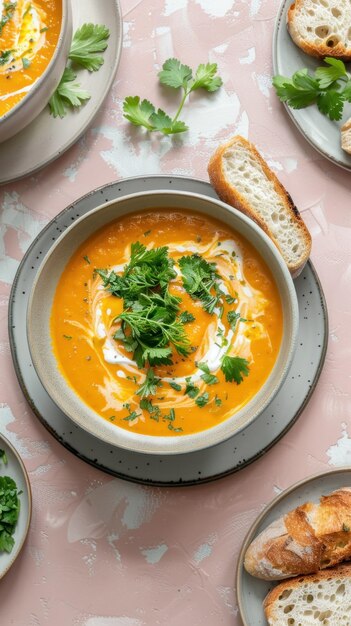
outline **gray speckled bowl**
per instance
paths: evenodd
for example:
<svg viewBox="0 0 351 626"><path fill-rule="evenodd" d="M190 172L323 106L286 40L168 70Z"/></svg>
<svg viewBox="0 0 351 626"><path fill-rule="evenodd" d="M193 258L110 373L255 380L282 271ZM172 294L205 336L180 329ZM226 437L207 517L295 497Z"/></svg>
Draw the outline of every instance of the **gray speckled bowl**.
<svg viewBox="0 0 351 626"><path fill-rule="evenodd" d="M61 79L67 60L72 38L72 19L71 0L62 0L62 18L61 29L56 49L48 65L43 73L28 92L26 96L6 114L0 117L0 143L14 136L34 120L45 107Z"/></svg>
<svg viewBox="0 0 351 626"><path fill-rule="evenodd" d="M53 400L70 419L96 437L116 446L148 454L178 454L207 448L225 440L247 427L265 408L282 385L291 363L295 347L298 327L298 305L294 285L282 257L266 234L251 220L238 211L219 201L200 195L175 191L156 191L135 194L104 204L86 214L67 228L44 258L34 282L28 304L27 319L27 329L29 346L35 368L44 387ZM77 248L93 233L106 224L128 213L162 207L173 209L187 209L213 216L225 223L248 240L265 260L275 278L279 290L283 308L284 322L283 340L276 363L270 376L256 395L245 407L223 422L212 428L195 434L171 437L161 437L141 435L125 430L101 418L96 412L86 405L70 386L59 370L52 348L50 332L50 315L57 284L67 263Z"/></svg>

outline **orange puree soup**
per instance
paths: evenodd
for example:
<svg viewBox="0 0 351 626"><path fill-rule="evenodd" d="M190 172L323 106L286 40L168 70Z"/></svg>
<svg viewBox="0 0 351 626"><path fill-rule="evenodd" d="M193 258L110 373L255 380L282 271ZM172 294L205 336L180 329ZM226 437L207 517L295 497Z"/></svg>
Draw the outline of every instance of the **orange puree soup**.
<svg viewBox="0 0 351 626"><path fill-rule="evenodd" d="M217 220L192 212L157 209L125 216L103 227L80 246L67 265L59 281L52 308L51 328L54 351L61 370L68 382L84 401L104 419L109 420L118 427L153 436L180 436L211 428L241 409L260 389L272 370L281 344L283 321L281 302L275 282L264 261L247 241Z"/></svg>
<svg viewBox="0 0 351 626"><path fill-rule="evenodd" d="M61 29L62 9L61 0L20 0L14 1L0 0L0 117L9 111L19 102L23 99L34 84L43 73L55 51Z"/></svg>

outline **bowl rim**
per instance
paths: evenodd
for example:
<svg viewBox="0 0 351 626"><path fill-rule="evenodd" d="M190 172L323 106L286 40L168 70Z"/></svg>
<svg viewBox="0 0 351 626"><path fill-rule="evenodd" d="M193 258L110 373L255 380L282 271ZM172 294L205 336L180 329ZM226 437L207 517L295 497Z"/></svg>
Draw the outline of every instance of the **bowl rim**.
<svg viewBox="0 0 351 626"><path fill-rule="evenodd" d="M237 209L215 198L192 192L164 189L131 193L122 197L105 202L88 211L74 221L64 230L53 244L43 259L32 284L27 306L26 321L28 345L34 367L40 381L55 404L74 423L93 436L113 446L144 454L154 454L173 455L198 451L210 448L238 434L250 425L272 400L282 385L288 373L296 348L298 329L298 303L296 293L291 275L282 256L275 245L263 230L251 219ZM32 349L31 326L33 302L37 285L47 262L68 234L86 219L113 205L118 205L136 198L141 199L145 197L157 197L163 195L168 195L172 197L192 198L221 208L243 222L259 236L268 247L278 265L285 282L289 296L289 308L291 312L291 329L288 353L276 386L267 396L263 405L255 410L249 421L235 428L233 418L238 412L229 417L213 427L194 433L177 437L156 436L133 433L104 420L106 430L114 434L119 433L123 435L128 439L128 443L124 441L114 441L106 434L97 436L85 423L78 422L75 418L68 414L59 394L55 398L50 394L42 377L35 354ZM61 372L59 373L69 387L75 394L84 409L100 419L104 419L89 406L69 384ZM248 403L243 406L243 411L259 398L270 379L274 368L260 389ZM201 213L201 209L195 208L188 210ZM230 430L228 424L233 420L233 426ZM109 221L114 221L118 219L118 215ZM235 225L229 225L235 232ZM212 440L208 442L208 433ZM229 431L221 434L224 429ZM176 446L175 442L182 442ZM140 211L146 210L142 207Z"/></svg>
<svg viewBox="0 0 351 626"><path fill-rule="evenodd" d="M6 120L6 122L12 117L33 98L37 91L45 80L47 75L51 72L51 69L61 51L61 46L63 41L70 26L70 22L69 18L71 9L71 0L60 0L62 7L62 15L60 32L54 52L48 64L38 79L34 82L26 95L13 107L10 110L0 117L0 130L2 125ZM68 59L68 54L67 56L66 63Z"/></svg>

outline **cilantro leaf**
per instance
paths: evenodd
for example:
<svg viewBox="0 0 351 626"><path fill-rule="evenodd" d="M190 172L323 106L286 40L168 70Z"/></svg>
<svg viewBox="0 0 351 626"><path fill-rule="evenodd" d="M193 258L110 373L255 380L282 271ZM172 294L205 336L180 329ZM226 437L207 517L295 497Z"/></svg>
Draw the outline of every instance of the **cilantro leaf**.
<svg viewBox="0 0 351 626"><path fill-rule="evenodd" d="M219 382L218 379L215 375L211 374L210 370L207 364L205 363L196 363L197 367L201 370L204 372L202 373L201 378L206 384L211 385L215 384Z"/></svg>
<svg viewBox="0 0 351 626"><path fill-rule="evenodd" d="M220 276L217 272L215 263L209 263L201 256L197 254L193 254L179 258L179 264L182 274L183 285L185 289L193 299L199 299L202 303L203 308L209 313L213 314L215 308L219 303L223 294L220 289L218 281Z"/></svg>
<svg viewBox="0 0 351 626"><path fill-rule="evenodd" d="M345 101L350 102L351 102L351 80L349 80L346 84L342 92L343 98L344 96Z"/></svg>
<svg viewBox="0 0 351 626"><path fill-rule="evenodd" d="M66 68L59 84L49 102L50 111L53 116L62 118L66 115L68 107L79 107L86 101L90 99L90 95L85 91L81 89L79 84L74 82L76 78L76 74L70 68Z"/></svg>
<svg viewBox="0 0 351 626"><path fill-rule="evenodd" d="M287 103L291 108L298 109L308 106L316 101L319 91L318 81L314 80L308 73L308 69L302 69L301 71L295 72L291 79L278 75L273 77L273 85L280 100Z"/></svg>
<svg viewBox="0 0 351 626"><path fill-rule="evenodd" d="M107 40L109 37L109 30L107 26L89 23L85 23L75 33L72 42L69 54L69 59L79 65L91 72L96 71L103 65L104 61L103 57L96 53L104 52L108 45Z"/></svg>
<svg viewBox="0 0 351 626"><path fill-rule="evenodd" d="M185 311L181 313L179 317L181 322L184 324L190 323L194 321L195 321L195 316L187 311Z"/></svg>
<svg viewBox="0 0 351 626"><path fill-rule="evenodd" d="M344 105L345 98L343 94L331 89L319 95L317 101L318 109L332 120L336 120L337 121L341 119Z"/></svg>
<svg viewBox="0 0 351 626"><path fill-rule="evenodd" d="M161 132L166 135L175 134L187 131L188 127L185 123L179 120L176 121L171 119L163 110L159 109L156 113L152 115L151 119L154 126L154 130L157 130Z"/></svg>
<svg viewBox="0 0 351 626"><path fill-rule="evenodd" d="M221 369L225 376L225 380L228 382L235 382L239 385L243 380L243 376L248 376L249 372L249 363L245 358L237 357L225 356L222 361Z"/></svg>
<svg viewBox="0 0 351 626"><path fill-rule="evenodd" d="M139 96L130 96L125 98L123 105L124 117L134 125L138 126L142 126L150 130L154 130L155 128L154 124L151 121L151 117L155 112L155 108L149 101L145 99L141 101L140 100Z"/></svg>
<svg viewBox="0 0 351 626"><path fill-rule="evenodd" d="M209 400L209 396L208 392L205 392L205 393L199 396L195 399L195 403L201 408L202 408L207 404Z"/></svg>
<svg viewBox="0 0 351 626"><path fill-rule="evenodd" d="M13 536L17 522L20 510L20 502L18 497L19 495L15 481L11 478L7 476L1 476L0 479L0 553L5 552L10 553L14 545L14 540Z"/></svg>
<svg viewBox="0 0 351 626"><path fill-rule="evenodd" d="M186 65L181 64L179 60L174 58L170 58L165 61L162 67L162 71L158 72L159 79L161 83L170 87L177 89L181 87L186 88L188 83L192 78L192 71L190 67Z"/></svg>
<svg viewBox="0 0 351 626"><path fill-rule="evenodd" d="M12 53L14 51L10 50L5 50L7 51L0 51L0 66L2 66L7 64L11 61Z"/></svg>
<svg viewBox="0 0 351 626"><path fill-rule="evenodd" d="M190 377L187 377L186 380L186 387L184 393L184 395L188 395L191 398L195 398L198 394L200 390L199 389L196 385L193 384Z"/></svg>
<svg viewBox="0 0 351 626"><path fill-rule="evenodd" d="M223 83L222 79L218 76L215 76L217 72L217 63L208 63L206 64L200 64L197 69L195 76L194 81L191 87L191 91L194 91L199 88L203 88L210 92L215 92L220 88Z"/></svg>
<svg viewBox="0 0 351 626"><path fill-rule="evenodd" d="M160 378L156 377L152 368L149 368L147 372L146 377L144 381L137 391L137 395L139 395L143 398L151 395L155 395L157 388L162 385Z"/></svg>
<svg viewBox="0 0 351 626"><path fill-rule="evenodd" d="M239 312L233 311L229 311L227 315L227 318L232 330L234 331L236 327L237 321L240 319L241 315Z"/></svg>
<svg viewBox="0 0 351 626"><path fill-rule="evenodd" d="M325 57L324 62L330 67L318 67L315 72L315 76L319 83L319 89L326 89L339 79L344 77L348 77L345 65L341 60L330 57Z"/></svg>
<svg viewBox="0 0 351 626"><path fill-rule="evenodd" d="M182 387L180 384L173 382L169 382L169 384L173 389L177 391L181 391Z"/></svg>

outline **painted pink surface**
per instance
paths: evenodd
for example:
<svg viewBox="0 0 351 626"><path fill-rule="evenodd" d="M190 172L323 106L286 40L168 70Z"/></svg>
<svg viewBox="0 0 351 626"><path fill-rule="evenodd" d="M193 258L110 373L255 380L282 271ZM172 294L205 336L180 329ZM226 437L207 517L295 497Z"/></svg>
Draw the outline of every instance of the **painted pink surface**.
<svg viewBox="0 0 351 626"><path fill-rule="evenodd" d="M0 189L1 214L0 229L0 428L19 450L28 470L33 489L34 509L29 537L21 556L0 584L1 625L8 626L129 626L240 625L234 587L236 561L244 535L259 512L281 490L309 475L339 465L351 465L350 332L350 174L326 161L302 139L271 90L271 41L278 0L122 0L125 33L122 61L111 93L93 125L75 147L37 175ZM326 364L313 398L294 427L266 456L235 475L209 485L183 489L146 488L109 477L78 460L53 439L28 409L14 374L7 335L7 309L10 286L22 255L41 228L70 202L95 187L122 177L143 174L185 174L207 179L206 165L217 144L239 131L256 144L293 197L313 235L313 260L325 291L330 313L330 337ZM215 95L195 97L183 116L192 129L189 134L175 139L150 137L124 122L120 106L125 95L139 94L171 109L174 100L157 86L156 73L165 58L174 55L193 66L208 59L217 62L225 87Z"/></svg>

